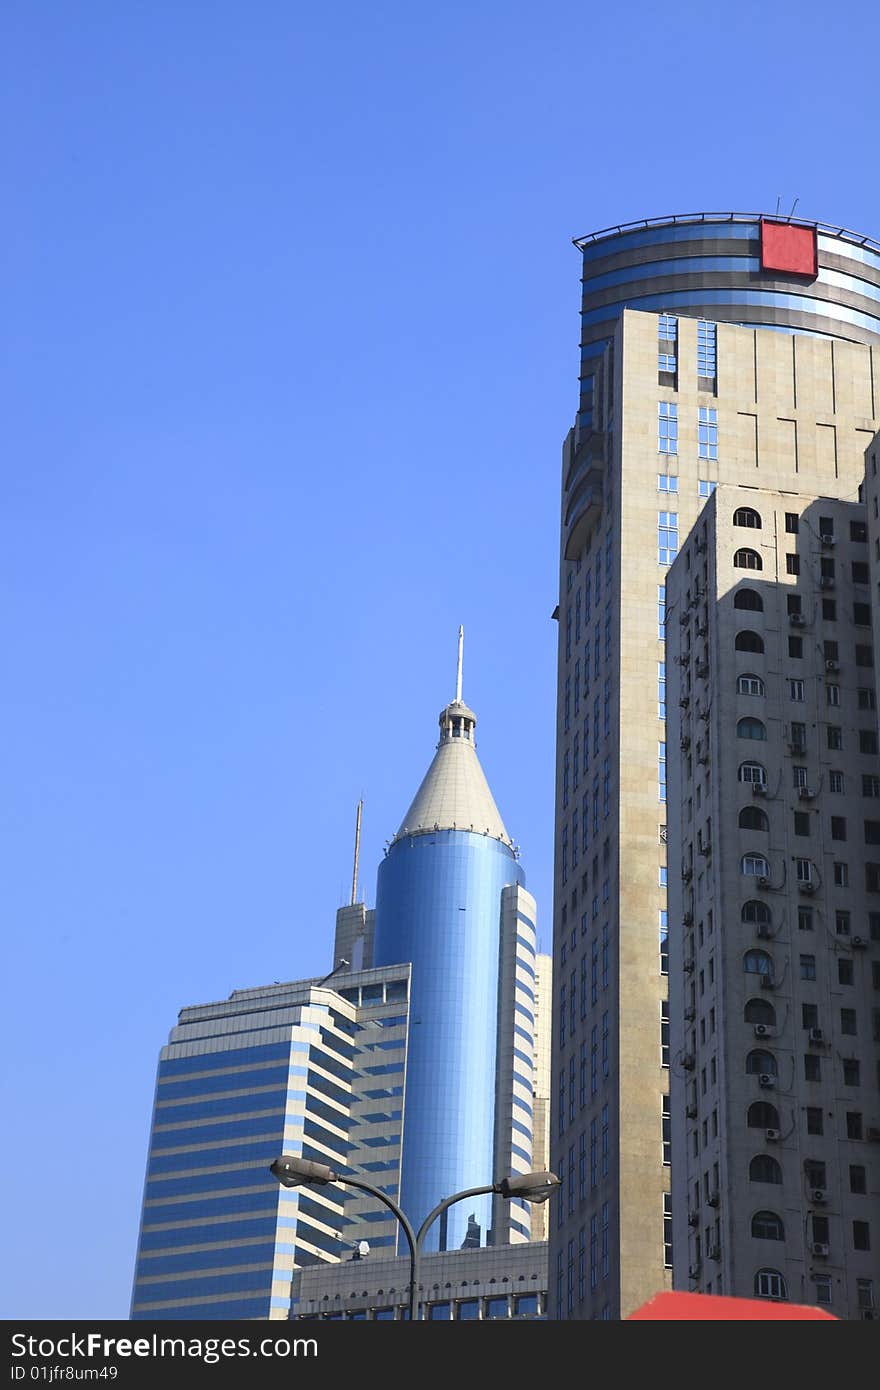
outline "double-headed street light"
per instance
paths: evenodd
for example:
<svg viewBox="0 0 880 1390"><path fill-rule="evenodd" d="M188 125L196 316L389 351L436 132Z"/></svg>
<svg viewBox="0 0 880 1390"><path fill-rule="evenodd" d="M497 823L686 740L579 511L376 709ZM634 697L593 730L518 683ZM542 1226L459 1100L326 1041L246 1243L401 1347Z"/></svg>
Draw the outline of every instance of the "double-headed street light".
<svg viewBox="0 0 880 1390"><path fill-rule="evenodd" d="M431 1225L446 1208L463 1199L486 1194L497 1194L506 1199L517 1197L530 1202L545 1202L559 1185L559 1178L550 1171L538 1171L510 1175L491 1184L460 1191L444 1199L426 1216L417 1233L400 1207L382 1190L358 1177L339 1174L326 1165L283 1153L270 1166L270 1171L283 1186L290 1188L306 1184L322 1185L336 1184L348 1186L368 1192L392 1211L402 1228L408 1242L410 1257L410 1288L409 1311L411 1320L419 1320L419 1263L423 1239Z"/></svg>

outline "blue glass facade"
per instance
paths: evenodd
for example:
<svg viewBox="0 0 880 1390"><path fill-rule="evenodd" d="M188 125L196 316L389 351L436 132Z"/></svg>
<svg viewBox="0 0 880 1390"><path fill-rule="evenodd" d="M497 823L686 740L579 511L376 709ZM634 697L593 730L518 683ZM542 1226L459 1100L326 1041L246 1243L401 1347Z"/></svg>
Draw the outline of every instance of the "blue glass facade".
<svg viewBox="0 0 880 1390"><path fill-rule="evenodd" d="M397 838L389 850L378 873L374 959L376 967L402 960L411 962L411 1005L404 1116L401 1205L416 1226L444 1196L493 1181L499 1000L498 992L502 888L525 880L512 848L492 836L459 830L440 830ZM456 1204L448 1209L445 1245L449 1250L462 1246L472 1213L480 1225L483 1244L491 1221L491 1197ZM517 1000L524 1028L531 1039L535 1015ZM438 1249L442 1228L436 1225L426 1240L426 1249Z"/></svg>

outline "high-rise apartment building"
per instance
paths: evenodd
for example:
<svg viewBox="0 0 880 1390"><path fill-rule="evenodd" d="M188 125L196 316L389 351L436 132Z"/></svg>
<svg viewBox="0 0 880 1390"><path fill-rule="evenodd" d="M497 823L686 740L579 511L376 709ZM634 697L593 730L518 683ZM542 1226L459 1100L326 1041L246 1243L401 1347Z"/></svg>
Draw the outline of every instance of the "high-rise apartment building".
<svg viewBox="0 0 880 1390"><path fill-rule="evenodd" d="M337 913L333 971L324 978L235 991L228 1000L183 1009L159 1062L131 1316L136 1319L289 1317L292 1271L346 1259L364 1238L374 1259L397 1254L400 1232L392 1211L365 1192L335 1184L286 1189L269 1174L269 1164L284 1151L363 1178L396 1201L416 1227L438 1202L452 1194L533 1169L547 1157L548 1027L538 1018L538 979L550 1009L549 958L537 953L535 904L476 755L474 714L461 699L461 644L457 694L440 715L440 739L433 761L380 866L377 909L355 901ZM480 1196L450 1207L424 1242L426 1250L471 1252L543 1239L544 1227L523 1199ZM484 1272L490 1281L507 1257L494 1253ZM543 1311L546 1274L537 1290Z"/></svg>
<svg viewBox="0 0 880 1390"><path fill-rule="evenodd" d="M609 229L576 242L583 256L581 407L563 449L558 676L551 1165L563 1180L550 1220L550 1316L619 1319L672 1281L673 1219L669 1174L673 1127L670 1068L669 938L683 927L668 916L667 879L680 868L668 861L667 690L677 689L666 657L666 574L718 484L734 483L805 498L785 509L799 515L817 498L856 503L880 412L880 246L839 228L739 214L698 214ZM728 912L740 909L726 904L714 930L725 933Z"/></svg>
<svg viewBox="0 0 880 1390"><path fill-rule="evenodd" d="M878 1291L880 1156L880 788L868 533L863 502L720 483L670 569L666 582L669 914L669 985L674 1281L682 1289L821 1304L841 1318L872 1316Z"/></svg>

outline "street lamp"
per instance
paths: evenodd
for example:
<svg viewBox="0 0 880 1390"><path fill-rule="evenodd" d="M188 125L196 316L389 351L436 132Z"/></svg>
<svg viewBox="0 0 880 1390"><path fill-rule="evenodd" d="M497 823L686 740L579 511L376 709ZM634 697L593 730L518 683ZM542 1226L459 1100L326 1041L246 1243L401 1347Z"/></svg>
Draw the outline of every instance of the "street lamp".
<svg viewBox="0 0 880 1390"><path fill-rule="evenodd" d="M491 1184L460 1191L444 1199L426 1216L417 1233L401 1208L381 1189L359 1178L339 1174L327 1165L284 1154L269 1164L271 1173L283 1186L290 1188L305 1184L324 1185L337 1184L349 1186L369 1193L391 1210L402 1227L408 1243L410 1258L410 1289L409 1306L410 1320L419 1320L419 1267L422 1242L428 1230L439 1215L451 1205L467 1198L489 1194L497 1194L508 1200L515 1197L531 1202L545 1202L559 1185L559 1178L550 1171L538 1171L510 1175Z"/></svg>

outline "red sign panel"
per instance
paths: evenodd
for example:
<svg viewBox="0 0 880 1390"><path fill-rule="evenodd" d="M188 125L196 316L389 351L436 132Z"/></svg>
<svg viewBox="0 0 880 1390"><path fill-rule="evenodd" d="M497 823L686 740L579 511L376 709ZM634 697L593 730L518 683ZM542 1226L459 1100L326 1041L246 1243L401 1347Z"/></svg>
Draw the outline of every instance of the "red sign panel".
<svg viewBox="0 0 880 1390"><path fill-rule="evenodd" d="M818 273L817 229L760 219L760 252L761 268L766 271L772 271L815 279Z"/></svg>
<svg viewBox="0 0 880 1390"><path fill-rule="evenodd" d="M818 1307L766 1300L681 1292L662 1292L653 1297L629 1315L629 1320L805 1320L824 1319L837 1320L833 1315Z"/></svg>

